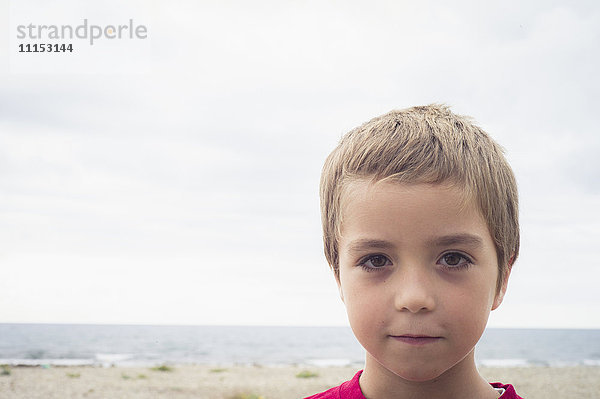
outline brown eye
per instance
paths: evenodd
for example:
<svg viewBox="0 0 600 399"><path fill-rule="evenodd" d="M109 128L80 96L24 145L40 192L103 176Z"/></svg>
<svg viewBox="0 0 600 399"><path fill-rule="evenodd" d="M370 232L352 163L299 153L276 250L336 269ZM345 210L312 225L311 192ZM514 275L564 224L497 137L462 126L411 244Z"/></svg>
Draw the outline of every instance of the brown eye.
<svg viewBox="0 0 600 399"><path fill-rule="evenodd" d="M445 255L444 256L444 260L448 266L454 266L458 265L463 257L458 254L454 253L450 253Z"/></svg>
<svg viewBox="0 0 600 399"><path fill-rule="evenodd" d="M361 266L368 271L379 270L385 269L387 266L391 265L391 261L387 257L383 255L373 255L364 259L360 265Z"/></svg>
<svg viewBox="0 0 600 399"><path fill-rule="evenodd" d="M381 267L385 266L387 262L387 258L386 258L383 256L375 256L370 258L371 265L374 267Z"/></svg>
<svg viewBox="0 0 600 399"><path fill-rule="evenodd" d="M441 266L447 269L452 270L458 270L470 267L474 263L468 256L461 253L455 252L449 252L441 256L438 262Z"/></svg>

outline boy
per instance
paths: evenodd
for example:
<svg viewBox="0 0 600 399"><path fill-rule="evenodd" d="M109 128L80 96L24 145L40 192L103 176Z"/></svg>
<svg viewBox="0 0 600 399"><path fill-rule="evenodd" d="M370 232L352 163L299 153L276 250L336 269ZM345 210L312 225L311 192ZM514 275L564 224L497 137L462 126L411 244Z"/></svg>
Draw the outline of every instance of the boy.
<svg viewBox="0 0 600 399"><path fill-rule="evenodd" d="M474 347L484 331L490 311L499 307L506 290L508 278L519 249L518 202L515 178L498 145L468 118L453 114L446 106L431 105L392 112L376 118L349 132L327 159L322 173L320 191L325 253L336 279L353 332L366 351L365 367L353 379L327 391L310 397L314 399L405 399L474 399L519 398L512 385L489 384L478 373L474 359Z"/></svg>

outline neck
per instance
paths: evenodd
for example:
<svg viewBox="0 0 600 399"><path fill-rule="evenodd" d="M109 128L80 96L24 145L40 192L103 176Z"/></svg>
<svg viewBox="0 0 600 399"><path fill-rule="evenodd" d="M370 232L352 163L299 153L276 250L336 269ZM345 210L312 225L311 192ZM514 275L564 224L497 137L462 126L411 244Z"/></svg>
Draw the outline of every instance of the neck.
<svg viewBox="0 0 600 399"><path fill-rule="evenodd" d="M384 367L367 353L365 368L359 381L362 392L367 399L393 398L398 399L472 399L498 399L498 393L480 375L475 365L474 353L472 350L464 359L442 374L430 380L424 381L412 381L402 378Z"/></svg>

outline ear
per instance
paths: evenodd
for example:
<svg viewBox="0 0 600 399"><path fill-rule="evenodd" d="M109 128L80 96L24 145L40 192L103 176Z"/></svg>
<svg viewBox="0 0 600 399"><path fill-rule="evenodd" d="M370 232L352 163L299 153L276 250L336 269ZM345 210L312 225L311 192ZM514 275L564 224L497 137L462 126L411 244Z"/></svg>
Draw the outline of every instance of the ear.
<svg viewBox="0 0 600 399"><path fill-rule="evenodd" d="M493 302L491 310L494 310L498 308L502 302L507 289L507 286L510 275L512 269L512 265L514 261L514 255L509 259L508 264L508 269L505 276L503 283L500 289L497 293Z"/></svg>

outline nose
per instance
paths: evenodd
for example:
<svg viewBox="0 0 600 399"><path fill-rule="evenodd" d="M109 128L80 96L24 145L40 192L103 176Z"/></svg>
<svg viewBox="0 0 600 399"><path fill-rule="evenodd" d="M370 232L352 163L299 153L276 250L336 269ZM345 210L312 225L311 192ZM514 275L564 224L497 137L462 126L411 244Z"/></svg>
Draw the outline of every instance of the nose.
<svg viewBox="0 0 600 399"><path fill-rule="evenodd" d="M408 311L412 313L426 312L434 310L436 305L434 281L431 271L419 265L407 266L398 270L397 276L394 286L395 292L394 294L395 308L400 311Z"/></svg>

